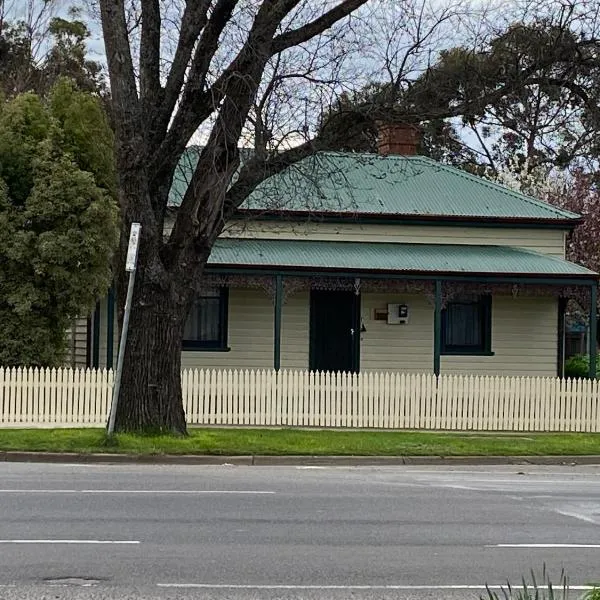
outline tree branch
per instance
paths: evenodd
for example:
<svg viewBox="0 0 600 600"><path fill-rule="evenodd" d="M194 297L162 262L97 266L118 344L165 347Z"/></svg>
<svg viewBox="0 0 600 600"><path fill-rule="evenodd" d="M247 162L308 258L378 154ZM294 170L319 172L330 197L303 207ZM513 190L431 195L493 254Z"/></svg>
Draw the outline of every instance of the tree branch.
<svg viewBox="0 0 600 600"><path fill-rule="evenodd" d="M139 132L140 126L138 122L138 99L135 76L129 41L123 0L100 0L100 5L107 60L111 82L112 103L117 106L118 110L113 111L113 118L121 139L125 139L133 130Z"/></svg>
<svg viewBox="0 0 600 600"><path fill-rule="evenodd" d="M303 26L278 35L274 39L271 47L271 51L273 55L283 51L289 48L303 43L318 35L357 9L369 0L344 0L339 5L327 12L320 17L310 22Z"/></svg>
<svg viewBox="0 0 600 600"><path fill-rule="evenodd" d="M242 166L236 181L229 189L226 194L224 206L224 219L227 220L232 217L235 212L249 195L255 190L258 185L268 178L282 171L292 165L322 149L318 138L280 153L267 160L256 158L251 159Z"/></svg>
<svg viewBox="0 0 600 600"><path fill-rule="evenodd" d="M158 103L161 93L159 65L160 65L160 38L161 20L159 0L142 0L141 7L141 21L142 25L140 51L140 96L145 105L145 110L149 109L148 102Z"/></svg>
<svg viewBox="0 0 600 600"><path fill-rule="evenodd" d="M189 106L197 102L205 87L206 78L210 64L217 49L219 39L225 27L231 18L233 11L239 0L218 0L216 5L199 39L190 68L189 75L181 97L181 107ZM181 108L179 112L185 112Z"/></svg>
<svg viewBox="0 0 600 600"><path fill-rule="evenodd" d="M180 32L176 50L165 86L164 97L161 109L161 117L160 128L165 132L182 90L186 74L196 41L207 22L207 14L212 0L198 0L193 2L187 2L182 19Z"/></svg>

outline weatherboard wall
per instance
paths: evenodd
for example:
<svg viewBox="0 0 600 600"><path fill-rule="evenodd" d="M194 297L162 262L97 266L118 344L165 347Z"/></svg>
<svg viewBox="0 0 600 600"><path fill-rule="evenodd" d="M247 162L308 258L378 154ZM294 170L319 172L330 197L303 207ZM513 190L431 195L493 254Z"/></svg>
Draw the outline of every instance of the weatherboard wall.
<svg viewBox="0 0 600 600"><path fill-rule="evenodd" d="M494 297L492 301L492 346L493 356L442 356L441 367L443 373L453 373L487 375L534 376L556 376L558 356L558 299L550 297L528 298Z"/></svg>
<svg viewBox="0 0 600 600"><path fill-rule="evenodd" d="M492 303L492 356L442 356L441 363L442 372L482 375L556 376L558 336L557 330L558 302L552 297L522 298L495 296ZM361 371L431 372L433 363L433 307L425 296L379 293L366 293L361 296L361 316L365 331L361 333ZM184 351L182 355L182 368L273 368L273 304L269 295L261 289L231 288L229 296L228 352ZM281 367L287 369L307 369L309 362L309 292L303 291L291 295L282 307ZM386 309L388 303L403 303L409 306L409 322L405 325L389 325L384 321L374 321L374 309ZM106 300L101 303L100 352L100 367L106 366ZM117 357L118 334L115 322L114 365Z"/></svg>
<svg viewBox="0 0 600 600"><path fill-rule="evenodd" d="M430 225L374 224L346 223L346 224L315 222L296 223L271 221L232 222L223 233L221 237L280 239L296 239L329 241L454 244L514 246L565 259L565 231L548 229L497 227L469 227Z"/></svg>
<svg viewBox="0 0 600 600"><path fill-rule="evenodd" d="M441 369L443 373L458 373L478 375L513 375L556 376L558 340L557 336L558 304L555 298L518 298L495 296L492 301L492 346L493 356L441 356ZM433 363L433 305L423 296L380 294L363 294L361 315L366 331L361 334L361 370L377 371L431 372ZM406 304L409 308L409 322L405 325L389 325L384 321L373 321L374 308L385 309L388 302Z"/></svg>
<svg viewBox="0 0 600 600"><path fill-rule="evenodd" d="M494 297L492 308L492 344L493 356L442 356L442 372L481 375L520 375L555 376L557 360L557 300L553 298L528 298ZM361 296L361 316L365 331L361 333L361 371L431 372L433 363L433 306L424 296L378 293L368 293ZM183 351L182 367L225 368L273 368L273 305L270 298L263 290L235 289L230 290L228 352ZM309 361L309 292L300 292L289 297L283 307L282 326L281 367L288 369L307 369ZM388 325L385 321L374 321L374 309L386 309L388 303L406 303L409 307L409 323L405 325Z"/></svg>

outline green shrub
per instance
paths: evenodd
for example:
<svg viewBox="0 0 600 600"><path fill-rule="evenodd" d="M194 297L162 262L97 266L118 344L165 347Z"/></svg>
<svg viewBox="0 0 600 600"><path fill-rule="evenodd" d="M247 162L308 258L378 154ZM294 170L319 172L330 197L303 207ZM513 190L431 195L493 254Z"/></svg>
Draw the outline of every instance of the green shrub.
<svg viewBox="0 0 600 600"><path fill-rule="evenodd" d="M565 363L565 377L572 378L584 378L588 376L589 370L589 355L577 355L569 358ZM600 354L597 359L597 372L600 376Z"/></svg>

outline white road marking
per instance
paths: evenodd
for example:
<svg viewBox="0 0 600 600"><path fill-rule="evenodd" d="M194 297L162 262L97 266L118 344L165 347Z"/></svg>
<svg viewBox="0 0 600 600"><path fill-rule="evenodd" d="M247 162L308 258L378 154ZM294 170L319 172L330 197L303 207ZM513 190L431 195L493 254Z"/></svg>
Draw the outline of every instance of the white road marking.
<svg viewBox="0 0 600 600"><path fill-rule="evenodd" d="M0 540L0 544L85 544L128 545L139 545L141 542L137 540L65 540L39 539L35 540L23 539L12 539L10 540Z"/></svg>
<svg viewBox="0 0 600 600"><path fill-rule="evenodd" d="M488 545L485 547L506 548L600 548L600 544L580 544L570 543L572 544L564 543L522 543L520 544L502 544Z"/></svg>
<svg viewBox="0 0 600 600"><path fill-rule="evenodd" d="M275 494L275 491L250 490L139 490L79 489L0 489L0 494L100 494L143 494L200 495L204 494L219 495L266 495Z"/></svg>
<svg viewBox="0 0 600 600"><path fill-rule="evenodd" d="M211 589L246 590L368 590L398 590L402 591L421 590L483 590L487 588L491 590L499 590L506 589L507 585L488 585L482 584L478 585L460 584L438 585L323 585L296 585L274 584L219 584L197 583L158 583L156 587L168 588ZM581 591L592 590L594 586L580 585L570 585L569 590ZM523 586L514 585L511 589L523 589ZM548 586L538 586L538 589L548 589Z"/></svg>
<svg viewBox="0 0 600 600"><path fill-rule="evenodd" d="M574 511L564 510L558 509L554 509L557 513L565 516L572 517L579 520L590 523L597 523L596 519L584 514Z"/></svg>

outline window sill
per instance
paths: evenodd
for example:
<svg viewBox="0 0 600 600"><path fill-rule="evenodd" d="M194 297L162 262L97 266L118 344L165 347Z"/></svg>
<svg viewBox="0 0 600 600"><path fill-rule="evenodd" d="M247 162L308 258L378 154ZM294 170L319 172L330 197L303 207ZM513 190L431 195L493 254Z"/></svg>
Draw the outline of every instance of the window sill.
<svg viewBox="0 0 600 600"><path fill-rule="evenodd" d="M183 344L182 347L182 351L199 352L230 352L232 348L228 347L215 347L199 346L195 346Z"/></svg>
<svg viewBox="0 0 600 600"><path fill-rule="evenodd" d="M460 350L455 351L450 350L446 351L442 351L441 354L443 356L495 356L495 352L491 351L480 351Z"/></svg>

